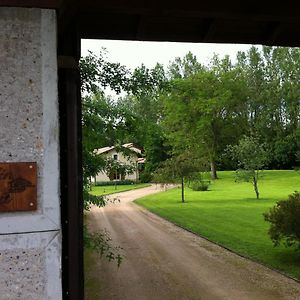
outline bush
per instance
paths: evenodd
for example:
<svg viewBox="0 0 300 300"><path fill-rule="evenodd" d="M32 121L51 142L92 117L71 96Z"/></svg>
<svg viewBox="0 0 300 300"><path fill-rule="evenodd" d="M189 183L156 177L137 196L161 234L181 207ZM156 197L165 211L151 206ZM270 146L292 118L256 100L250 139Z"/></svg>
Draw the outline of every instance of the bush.
<svg viewBox="0 0 300 300"><path fill-rule="evenodd" d="M209 187L210 183L210 181L196 181L198 182L193 182L191 185L192 190L195 191L207 191Z"/></svg>
<svg viewBox="0 0 300 300"><path fill-rule="evenodd" d="M106 186L123 185L128 185L135 184L136 182L132 180L124 180L120 181L104 181L96 182L95 186Z"/></svg>
<svg viewBox="0 0 300 300"><path fill-rule="evenodd" d="M289 195L288 200L280 201L272 208L268 212L263 214L265 220L271 223L271 226L268 233L275 246L279 245L283 241L286 247L296 246L300 250L300 192L295 192L291 195Z"/></svg>
<svg viewBox="0 0 300 300"><path fill-rule="evenodd" d="M148 183L152 181L152 177L153 177L151 173L146 171L143 171L141 174L140 172L139 179L141 183Z"/></svg>

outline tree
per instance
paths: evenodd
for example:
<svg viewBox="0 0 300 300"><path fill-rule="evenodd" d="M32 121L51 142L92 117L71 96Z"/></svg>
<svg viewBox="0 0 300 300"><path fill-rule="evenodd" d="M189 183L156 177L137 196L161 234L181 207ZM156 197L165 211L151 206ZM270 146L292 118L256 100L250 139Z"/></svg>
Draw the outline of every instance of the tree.
<svg viewBox="0 0 300 300"><path fill-rule="evenodd" d="M259 142L258 138L245 136L244 138L240 140L238 144L233 146L230 146L226 149L233 159L236 159L240 168L237 171L237 180L240 180L248 182L251 181L253 185L254 190L256 194L256 198L259 199L258 181L260 177L260 173L266 164L268 160L268 153L265 149L265 145Z"/></svg>
<svg viewBox="0 0 300 300"><path fill-rule="evenodd" d="M83 151L82 155L83 159L83 189L84 209L89 211L90 205L105 206L107 202L106 198L101 196L94 196L89 193L90 179L104 169L107 164L104 158L97 154L95 149L105 146L117 144L119 140L123 137L126 130L126 116L124 111L120 110L112 99L104 95L104 88L109 87L117 93L128 87L128 81L129 71L124 67L119 64L107 62L102 52L98 57L91 53L86 57L81 59L80 63L82 86L82 134L83 138L82 145ZM106 232L99 232L91 235L84 226L84 238L85 246L96 250L102 255L104 254L108 260L116 260L119 266L122 259L120 248L112 246Z"/></svg>
<svg viewBox="0 0 300 300"><path fill-rule="evenodd" d="M80 58L81 90L83 94L87 94L96 93L100 90L104 91L103 90L108 87L112 90L119 94L123 90L130 90L130 81L129 79L131 75L130 71L126 67L121 65L118 63L114 63L107 61L106 54L106 50L102 48L102 51L99 52L98 56L91 52L87 56Z"/></svg>
<svg viewBox="0 0 300 300"><path fill-rule="evenodd" d="M89 193L89 179L101 171L110 170L118 171L122 173L130 172L130 168L119 163L115 162L111 162L98 155L96 149L109 145L119 145L128 141L128 137L132 136L145 125L144 120L140 117L144 114L137 115L130 105L125 105L121 102L115 101L109 97L105 96L104 89L109 88L118 94L122 91L125 91L133 97L138 97L144 101L152 100L163 79L162 67L158 66L151 70L142 67L132 74L127 68L117 63L111 63L106 60L105 52L103 50L98 57L91 52L87 57L82 58L80 62L82 87L82 114L83 156L84 208L89 209L90 205L94 204L103 207L106 203L106 198L94 196ZM106 249L107 257L117 259L119 264L120 259L119 255L111 255L111 248L107 239L103 234L96 235L92 235L85 231L85 239L86 245L94 245L96 249ZM148 107L140 106L146 112L150 112L150 107L154 113L151 112L147 117L157 119L156 114L155 105L148 105Z"/></svg>
<svg viewBox="0 0 300 300"><path fill-rule="evenodd" d="M239 136L243 133L244 123L244 117L240 114L238 102L243 98L243 85L238 81L239 75L236 71L218 71L217 75L213 71L207 70L203 70L190 77L182 79L172 80L170 92L166 95L162 97L164 113L163 123L165 128L167 138L175 153L180 153L185 149L193 150L199 157L205 157L210 161L212 179L217 179L217 161L224 149L229 144L236 143Z"/></svg>
<svg viewBox="0 0 300 300"><path fill-rule="evenodd" d="M167 153L169 149L165 142L166 138L161 124L162 114L160 99L160 95L168 89L168 83L163 66L158 63L154 68L150 69L142 65L134 70L130 79L131 85L131 89L126 96L118 100L118 105L130 113L131 119L127 118L127 122L129 122L131 126L130 132L128 132L127 139L143 147L146 158L145 167L143 171L143 177L150 179L153 173L157 168L161 162L165 160L169 157Z"/></svg>
<svg viewBox="0 0 300 300"><path fill-rule="evenodd" d="M176 79L180 79L187 78L200 72L206 68L202 65L202 64L198 62L197 57L190 52L188 52L183 58L177 57L176 57L174 61L169 64L168 69L168 73L169 77L171 80Z"/></svg>
<svg viewBox="0 0 300 300"><path fill-rule="evenodd" d="M130 164L125 164L116 160L112 158L107 158L106 161L105 167L105 171L110 180L113 180L115 175L120 175L122 180L124 180L125 176L131 174L136 170L136 166L134 166Z"/></svg>
<svg viewBox="0 0 300 300"><path fill-rule="evenodd" d="M195 177L195 174L201 171L203 166L202 162L190 152L188 151L183 153L172 157L163 162L161 167L156 171L155 176L155 181L162 183L176 183L180 180L181 188L181 200L183 204L185 201L185 196L184 191L185 181Z"/></svg>
<svg viewBox="0 0 300 300"><path fill-rule="evenodd" d="M297 66L297 62L300 56L300 50L296 48L276 47L270 47L264 46L261 48L253 47L247 52L241 52L238 54L236 67L241 73L246 83L245 90L247 96L244 102L244 114L248 121L247 129L244 133L245 135L258 134L268 147L274 154L268 162L269 168L292 168L296 162L295 152L297 151L297 145L298 141L296 133L299 127L299 98L300 86L299 82L300 76L300 71Z"/></svg>
<svg viewBox="0 0 300 300"><path fill-rule="evenodd" d="M267 212L263 214L265 220L271 223L268 233L275 246L279 245L282 240L287 247L295 246L300 249L300 192L295 192L291 195L289 195L288 200L280 201L272 208Z"/></svg>

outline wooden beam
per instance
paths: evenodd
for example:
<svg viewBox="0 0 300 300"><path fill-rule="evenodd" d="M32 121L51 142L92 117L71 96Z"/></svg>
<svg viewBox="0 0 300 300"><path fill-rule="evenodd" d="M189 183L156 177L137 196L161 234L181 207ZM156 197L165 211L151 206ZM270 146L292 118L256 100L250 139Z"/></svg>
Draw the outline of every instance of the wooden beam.
<svg viewBox="0 0 300 300"><path fill-rule="evenodd" d="M217 29L216 21L213 19L208 19L206 23L206 25L204 29L203 40L203 42L208 42L212 39L214 34Z"/></svg>
<svg viewBox="0 0 300 300"><path fill-rule="evenodd" d="M63 0L0 0L0 6L11 7L22 7L35 8L39 8L58 9L59 8L62 1Z"/></svg>
<svg viewBox="0 0 300 300"><path fill-rule="evenodd" d="M269 5L265 4L261 1L250 1L246 2L242 5L237 1L226 1L220 0L204 1L188 0L184 1L178 0L167 0L161 1L157 0L147 1L130 0L132 1L116 0L105 1L85 0L80 0L80 8L82 12L107 13L144 15L147 16L154 15L158 16L175 17L203 18L226 19L238 20L242 21L246 19L254 21L295 21L300 20L300 16L295 6L287 4L283 6L280 2Z"/></svg>
<svg viewBox="0 0 300 300"><path fill-rule="evenodd" d="M282 32L284 30L282 24L279 22L275 22L270 24L269 24L268 28L266 31L266 44L271 45L277 42L279 36Z"/></svg>
<svg viewBox="0 0 300 300"><path fill-rule="evenodd" d="M80 77L78 63L80 56L80 39L77 33L76 23L72 25L64 36L60 36L58 49L59 59L59 80L58 84L59 88L60 136L60 150L61 190L61 212L62 234L62 275L63 297L65 299L79 300L84 299L84 294L83 287L84 283L83 262L83 216L82 181L82 156L81 151L82 147L81 130L81 110Z"/></svg>

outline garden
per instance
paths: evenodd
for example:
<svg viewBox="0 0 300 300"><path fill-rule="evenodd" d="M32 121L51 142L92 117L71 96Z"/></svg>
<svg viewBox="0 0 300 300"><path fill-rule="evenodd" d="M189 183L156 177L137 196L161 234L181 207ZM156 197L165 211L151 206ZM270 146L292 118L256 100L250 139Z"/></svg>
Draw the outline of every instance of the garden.
<svg viewBox="0 0 300 300"><path fill-rule="evenodd" d="M145 197L137 200L136 203L146 208L152 212L196 234L206 238L241 255L252 259L277 270L284 272L292 277L300 279L300 254L295 247L285 247L284 242L275 247L268 234L270 223L265 221L263 214L269 211L278 201L287 199L288 195L299 189L300 181L300 174L292 170L283 170L273 171L269 170L262 172L259 184L261 197L257 200L250 182L236 182L236 173L232 171L222 171L218 172L219 179L211 182L208 191L193 191L190 187L185 187L185 203L181 202L181 191L180 187L172 189L162 193Z"/></svg>

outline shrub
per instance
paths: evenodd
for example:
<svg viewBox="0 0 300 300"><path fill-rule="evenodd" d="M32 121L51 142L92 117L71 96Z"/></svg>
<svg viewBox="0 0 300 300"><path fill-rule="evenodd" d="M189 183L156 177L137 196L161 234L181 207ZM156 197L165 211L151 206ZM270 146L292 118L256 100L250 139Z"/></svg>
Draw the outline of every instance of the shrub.
<svg viewBox="0 0 300 300"><path fill-rule="evenodd" d="M151 173L146 171L144 171L140 173L139 178L140 182L143 183L148 183L152 181L152 177L153 177Z"/></svg>
<svg viewBox="0 0 300 300"><path fill-rule="evenodd" d="M122 185L126 185L135 184L136 182L132 180L123 180L119 181L102 181L96 182L95 186L107 186Z"/></svg>
<svg viewBox="0 0 300 300"><path fill-rule="evenodd" d="M195 181L197 182L193 182L191 185L192 190L197 191L207 191L209 187L210 183L210 181Z"/></svg>
<svg viewBox="0 0 300 300"><path fill-rule="evenodd" d="M286 247L295 246L300 249L300 192L295 192L291 195L289 195L288 200L279 201L274 207L269 210L269 212L263 214L265 220L271 223L271 226L268 233L275 246L279 245L282 240Z"/></svg>

